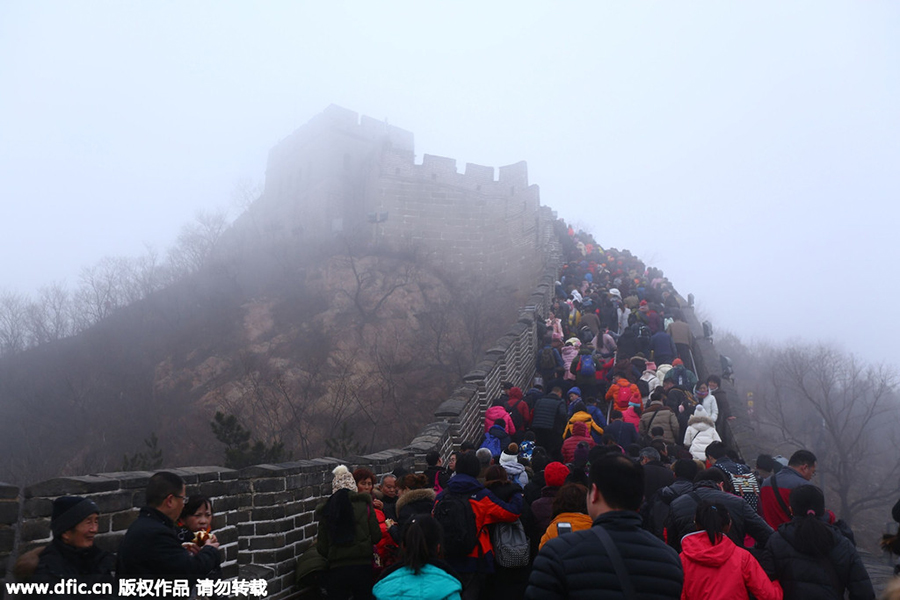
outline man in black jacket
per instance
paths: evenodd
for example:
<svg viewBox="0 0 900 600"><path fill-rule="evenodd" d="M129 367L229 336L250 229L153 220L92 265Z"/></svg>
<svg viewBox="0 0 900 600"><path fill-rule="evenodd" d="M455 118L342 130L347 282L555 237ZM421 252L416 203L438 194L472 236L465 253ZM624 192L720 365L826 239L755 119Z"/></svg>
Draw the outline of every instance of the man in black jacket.
<svg viewBox="0 0 900 600"><path fill-rule="evenodd" d="M115 555L97 547L93 542L98 530L99 510L95 503L89 499L75 496L64 496L54 499L51 526L54 540L39 553L37 567L30 581L55 585L65 580L76 579L79 583L91 586L98 583L106 583L113 589L114 578L113 573L116 563ZM64 597L70 600L92 597L90 591L79 593L74 592ZM112 592L102 598L113 598ZM100 598L99 593L92 598Z"/></svg>
<svg viewBox="0 0 900 600"><path fill-rule="evenodd" d="M680 552L681 548L681 539L686 535L695 531L694 525L696 509L701 501L705 500L711 503L720 503L726 506L732 521L732 526L726 535L739 547L743 547L745 534L751 536L761 549L774 531L756 512L745 499L722 490L730 476L720 469L710 468L699 473L694 481L693 490L672 500L666 529L668 544Z"/></svg>
<svg viewBox="0 0 900 600"><path fill-rule="evenodd" d="M562 437L567 421L567 416L565 403L562 399L562 389L554 386L550 394L536 401L533 409L532 428L536 437L536 445L544 447L550 457L556 459L560 458L560 451L562 444Z"/></svg>
<svg viewBox="0 0 900 600"><path fill-rule="evenodd" d="M674 482L667 486L660 489L643 509L645 528L661 539L665 539L665 526L669 515L671 502L679 496L689 493L693 490L693 480L699 471L696 461L687 459L679 459L672 465L675 478Z"/></svg>
<svg viewBox="0 0 900 600"><path fill-rule="evenodd" d="M596 461L591 468L591 488L588 494L588 512L594 520L593 528L557 537L546 543L535 559L525 597L531 599L576 598L605 599L625 598L625 588L630 584L637 597L680 599L683 575L680 559L674 551L641 527L641 518L637 511L641 503L644 485L642 467L621 455L609 454ZM626 581L622 583L617 572L623 568ZM610 546L603 542L604 531ZM615 565L620 562L619 570Z"/></svg>
<svg viewBox="0 0 900 600"><path fill-rule="evenodd" d="M138 517L125 534L119 550L117 575L121 578L184 578L193 582L198 577L205 576L219 566L220 558L218 551L219 543L213 533L201 548L191 543L186 549L177 538L175 522L179 517L187 500L185 483L177 474L163 471L152 476L146 490L147 505L141 509Z"/></svg>

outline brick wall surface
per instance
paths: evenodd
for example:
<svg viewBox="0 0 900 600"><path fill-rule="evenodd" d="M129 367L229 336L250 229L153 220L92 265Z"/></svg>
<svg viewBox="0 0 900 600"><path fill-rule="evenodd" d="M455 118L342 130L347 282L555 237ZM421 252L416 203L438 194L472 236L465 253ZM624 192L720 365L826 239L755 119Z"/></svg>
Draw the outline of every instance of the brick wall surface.
<svg viewBox="0 0 900 600"><path fill-rule="evenodd" d="M269 598L288 598L299 593L293 584L296 558L312 544L316 534L315 508L331 494L331 471L338 463L369 467L379 476L400 467L424 471L426 453L437 449L445 459L466 440L478 441L489 401L501 393L501 381L508 379L522 387L532 379L537 348L535 317L547 313L560 260L560 245L553 237L551 211L539 210L543 275L515 323L494 343L456 389L435 409L435 421L424 428L407 446L358 457L326 458L233 470L215 466L170 469L185 479L189 494L205 494L212 499L215 511L213 528L220 541L225 577L263 577L268 581ZM144 502L144 489L152 472L117 472L51 479L22 488L0 484L0 562L4 577L18 555L49 542L53 498L64 495L90 496L102 511L97 545L114 552Z"/></svg>
<svg viewBox="0 0 900 600"><path fill-rule="evenodd" d="M508 380L524 389L533 377L537 346L535 318L547 314L561 257L558 241L551 236L552 227L543 227L544 272L516 322L489 349L461 383L435 410L435 421L424 428L406 447L341 459L328 457L273 465L259 465L237 470L214 466L172 469L186 480L189 494L203 494L211 497L216 512L213 527L220 541L225 577L264 577L268 582L269 598L291 598L299 593L294 584L296 560L314 541L316 534L315 508L331 494L331 471L338 463L369 467L379 476L401 467L423 471L427 451L438 450L445 459L466 440L477 441L482 433L484 414L490 401L501 393L501 381ZM53 498L63 495L89 495L102 510L97 544L113 552L144 502L144 490L151 472L116 472L52 479L21 488L0 483L0 577L12 580L10 572L16 556L50 541L50 519ZM689 308L684 313L697 339L693 349L699 377L720 372L718 355L710 339L702 339L702 327ZM722 387L735 398L733 390L726 381ZM549 211L542 213L546 219L552 218ZM736 431L736 440L741 441L741 431Z"/></svg>
<svg viewBox="0 0 900 600"><path fill-rule="evenodd" d="M175 469L186 481L189 494L205 494L213 500L215 514L213 527L220 542L225 577L265 577L271 599L290 598L298 593L293 584L296 558L311 545L316 535L315 507L331 494L331 470L340 462L371 468L379 476L400 467L423 471L425 453L437 449L445 459L466 440L478 442L489 402L500 394L503 379L526 389L533 376L537 350L536 319L547 314L561 260L560 244L553 231L554 216L549 208L539 206L539 188L528 184L526 163L501 167L496 181L493 168L469 164L461 175L452 159L426 155L421 166L413 163L412 134L333 106L271 151L264 204L284 194L314 200L331 194L339 204L343 193L353 197L353 210L370 209L390 211L390 218L375 231L388 242L419 244L438 254L448 268L479 269L501 281L537 283L513 325L490 347L454 391L434 411L435 422L426 426L407 446L358 457L325 458L232 470L216 466ZM144 502L144 490L151 472L117 472L58 478L21 488L0 483L0 577L7 580L16 556L49 542L53 498L63 495L89 495L101 509L99 546L114 551ZM698 341L694 349L701 377L718 371L718 357L710 340L702 340L702 331L692 311L686 312ZM333 154L312 152L306 146L310 139L336 135L340 142ZM321 214L320 219L355 218L353 212ZM300 203L288 209L309 220ZM324 177L311 182L309 170L326 173Z"/></svg>

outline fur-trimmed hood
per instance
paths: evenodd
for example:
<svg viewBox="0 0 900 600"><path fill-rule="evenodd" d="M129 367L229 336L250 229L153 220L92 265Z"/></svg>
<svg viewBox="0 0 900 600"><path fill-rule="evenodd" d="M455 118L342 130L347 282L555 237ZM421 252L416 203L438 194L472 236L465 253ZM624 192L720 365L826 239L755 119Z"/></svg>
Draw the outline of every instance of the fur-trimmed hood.
<svg viewBox="0 0 900 600"><path fill-rule="evenodd" d="M401 509L408 504L420 501L427 500L433 504L436 496L435 490L429 488L417 489L408 491L399 497L396 503L396 512L398 516Z"/></svg>
<svg viewBox="0 0 900 600"><path fill-rule="evenodd" d="M702 431L706 429L715 427L715 423L710 417L703 415L695 415L697 414L691 416L688 422L688 426L695 426L697 429Z"/></svg>

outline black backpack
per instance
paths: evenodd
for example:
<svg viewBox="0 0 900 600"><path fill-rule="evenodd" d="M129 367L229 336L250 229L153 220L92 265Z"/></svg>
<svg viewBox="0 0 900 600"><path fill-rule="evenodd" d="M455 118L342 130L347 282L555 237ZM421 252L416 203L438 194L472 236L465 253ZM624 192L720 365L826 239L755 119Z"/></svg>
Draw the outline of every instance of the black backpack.
<svg viewBox="0 0 900 600"><path fill-rule="evenodd" d="M553 349L549 346L543 348L540 355L539 368L542 370L553 370L557 368L558 364L553 353Z"/></svg>
<svg viewBox="0 0 900 600"><path fill-rule="evenodd" d="M524 418L516 406L520 403L518 402L523 402L523 399L518 399L514 404L510 405L507 403L504 407L507 411L515 427L517 434L524 432L525 426Z"/></svg>
<svg viewBox="0 0 900 600"><path fill-rule="evenodd" d="M478 534L475 516L469 500L469 495L447 493L434 508L434 518L443 526L444 534L444 553L447 558L460 558L467 557L471 553L478 543Z"/></svg>

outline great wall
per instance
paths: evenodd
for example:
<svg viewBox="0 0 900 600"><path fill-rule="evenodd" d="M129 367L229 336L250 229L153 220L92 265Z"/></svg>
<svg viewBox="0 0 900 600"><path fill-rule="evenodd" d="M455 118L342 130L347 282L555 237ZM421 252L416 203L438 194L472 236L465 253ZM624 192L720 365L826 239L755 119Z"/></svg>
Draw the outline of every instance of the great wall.
<svg viewBox="0 0 900 600"><path fill-rule="evenodd" d="M504 379L523 387L533 378L537 341L536 318L547 314L562 257L560 241L555 238L552 209L540 206L538 187L529 184L525 162L500 168L496 181L493 168L467 164L464 175L457 172L455 160L425 155L421 165L415 165L411 133L333 106L271 150L265 193L259 203L273 211L262 226L271 236L306 236L312 245L338 230L355 236L372 236L382 244L419 244L445 258L450 266L487 265L486 256L491 256L491 264L510 265L504 276L537 282L516 320L464 377L452 394L434 410L434 420L405 446L362 456L329 457L233 470L212 465L171 469L186 480L189 494L201 493L212 498L216 513L213 527L221 543L224 577L266 578L270 599L292 598L299 593L294 584L295 560L309 547L316 535L315 506L330 494L331 469L340 462L369 467L379 476L400 466L423 470L425 453L437 449L445 458L467 440L477 441L489 401L499 395ZM149 472L117 472L58 478L22 487L0 484L0 578L10 581L15 557L50 540L51 500L60 495L88 495L96 502L101 512L98 546L114 551L141 506ZM699 377L722 373L718 353L689 306L683 310L696 339L693 350ZM740 445L746 438L739 418L732 434ZM732 399L738 397L727 380L723 386ZM333 145L328 153L320 152L324 140ZM379 221L377 214L388 213L388 219ZM303 202L284 202L299 197Z"/></svg>

